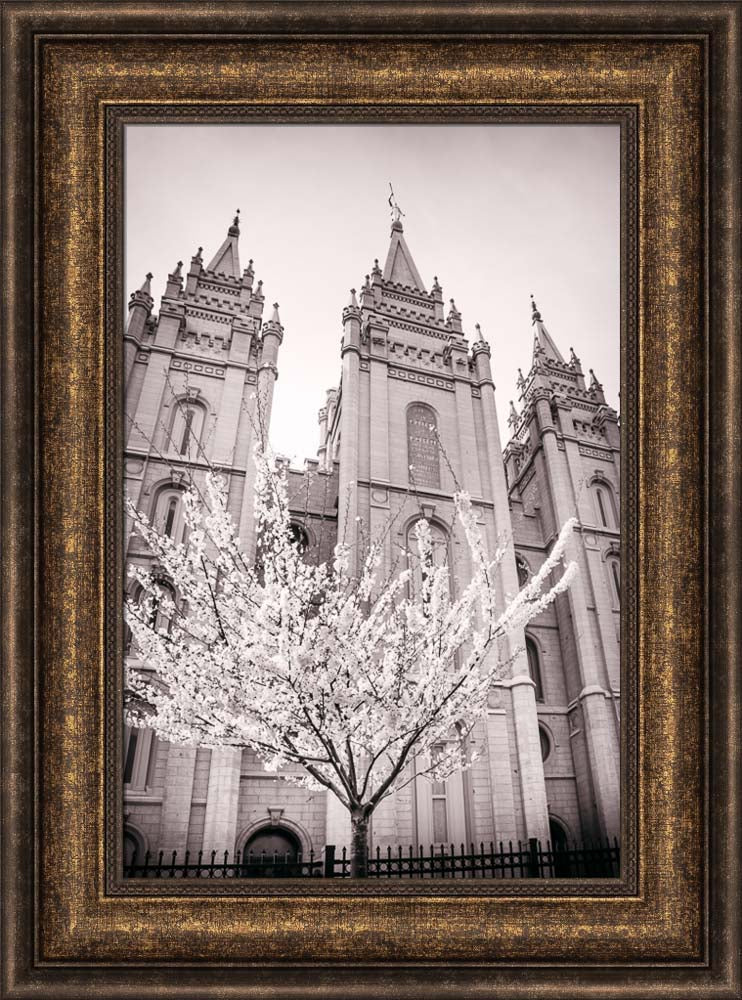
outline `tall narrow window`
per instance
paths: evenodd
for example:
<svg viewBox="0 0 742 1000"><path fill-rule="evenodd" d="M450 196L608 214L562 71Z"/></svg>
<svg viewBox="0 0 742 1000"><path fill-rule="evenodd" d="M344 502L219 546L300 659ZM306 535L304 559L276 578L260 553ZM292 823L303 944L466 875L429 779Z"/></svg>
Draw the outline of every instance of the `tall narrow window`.
<svg viewBox="0 0 742 1000"><path fill-rule="evenodd" d="M178 502L176 498L171 498L168 503L164 528L164 532L168 537L172 537Z"/></svg>
<svg viewBox="0 0 742 1000"><path fill-rule="evenodd" d="M185 525L183 514L183 506L182 501L183 491L173 484L161 487L156 494L153 506L153 514L152 521L158 531L177 542L183 541Z"/></svg>
<svg viewBox="0 0 742 1000"><path fill-rule="evenodd" d="M519 586L522 588L527 583L530 574L528 566L523 557L519 555L516 555L516 566Z"/></svg>
<svg viewBox="0 0 742 1000"><path fill-rule="evenodd" d="M537 702L544 702L544 697L540 662L537 648L532 639L526 637L526 650L529 670L529 674L535 685L535 697Z"/></svg>
<svg viewBox="0 0 742 1000"><path fill-rule="evenodd" d="M599 526L613 530L618 528L618 514L613 489L607 482L600 477L596 477L592 482L591 489L594 499L596 522Z"/></svg>
<svg viewBox="0 0 742 1000"><path fill-rule="evenodd" d="M193 407L187 407L185 417L185 421L182 438L179 450L180 455L187 454L189 444L192 431L194 412Z"/></svg>
<svg viewBox="0 0 742 1000"><path fill-rule="evenodd" d="M603 494L602 490L598 488L596 491L599 510L600 514L601 522L603 526L607 527L608 525Z"/></svg>
<svg viewBox="0 0 742 1000"><path fill-rule="evenodd" d="M432 801L432 838L434 843L444 843L448 841L447 806L446 781L434 781L432 785L431 797ZM444 750L444 746L440 745L432 749L432 756L440 756Z"/></svg>
<svg viewBox="0 0 742 1000"><path fill-rule="evenodd" d="M176 401L173 413L167 444L168 448L188 460L195 460L202 456L202 437L207 415L207 408L201 400L189 399Z"/></svg>
<svg viewBox="0 0 742 1000"><path fill-rule="evenodd" d="M413 524L408 528L407 539L407 548L409 561L412 572L411 588L413 593L419 594L421 589L423 568L420 563L417 541L415 533L415 525ZM432 543L432 556L434 566L442 566L448 562L448 537L444 529L432 521L430 527Z"/></svg>
<svg viewBox="0 0 742 1000"><path fill-rule="evenodd" d="M614 597L616 604L620 606L621 589L620 584L620 566L618 558L611 558L609 561L609 567L614 589Z"/></svg>
<svg viewBox="0 0 742 1000"><path fill-rule="evenodd" d="M414 403L407 409L407 417L408 459L410 482L418 486L440 488L440 460L436 414L430 406L422 403Z"/></svg>
<svg viewBox="0 0 742 1000"><path fill-rule="evenodd" d="M175 605L175 593L171 585L167 581L162 581L158 583L159 589L159 594L155 596L153 600L151 624L158 630L165 630L169 635L172 625L172 615L170 604Z"/></svg>
<svg viewBox="0 0 742 1000"><path fill-rule="evenodd" d="M139 734L137 728L130 728L129 733L128 742L127 742L124 762L123 777L124 784L130 783L132 778L137 745Z"/></svg>

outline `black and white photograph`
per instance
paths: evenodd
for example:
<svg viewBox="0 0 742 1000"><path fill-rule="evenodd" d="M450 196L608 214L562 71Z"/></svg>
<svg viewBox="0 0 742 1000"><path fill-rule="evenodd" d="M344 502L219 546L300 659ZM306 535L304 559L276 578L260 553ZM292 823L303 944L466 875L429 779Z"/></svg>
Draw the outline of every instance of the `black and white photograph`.
<svg viewBox="0 0 742 1000"><path fill-rule="evenodd" d="M609 124L399 124L126 125L124 169L125 271L123 448L125 527L123 829L125 878L334 879L616 879L621 869L621 166L620 126Z"/></svg>

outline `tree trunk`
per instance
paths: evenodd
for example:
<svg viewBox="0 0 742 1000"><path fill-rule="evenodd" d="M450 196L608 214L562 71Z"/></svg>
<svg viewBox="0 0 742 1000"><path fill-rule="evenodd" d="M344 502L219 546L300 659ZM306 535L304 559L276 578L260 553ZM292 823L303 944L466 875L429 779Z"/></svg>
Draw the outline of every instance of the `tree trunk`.
<svg viewBox="0 0 742 1000"><path fill-rule="evenodd" d="M351 838L350 875L354 878L368 878L368 833L369 815L360 810L351 812L352 834Z"/></svg>

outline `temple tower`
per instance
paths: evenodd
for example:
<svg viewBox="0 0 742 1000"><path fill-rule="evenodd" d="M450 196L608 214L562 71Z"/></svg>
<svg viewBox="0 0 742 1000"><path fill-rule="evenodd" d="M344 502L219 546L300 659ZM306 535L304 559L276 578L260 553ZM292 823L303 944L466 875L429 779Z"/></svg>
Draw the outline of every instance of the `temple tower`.
<svg viewBox="0 0 742 1000"><path fill-rule="evenodd" d="M386 539L386 558L390 566L410 547L413 524L422 514L431 521L440 550L448 556L454 593L467 584L471 574L466 545L457 536L453 495L459 485L470 493L490 552L503 540L508 548L500 570L499 588L502 598L517 591L518 581L488 345L478 330L472 347L464 332L461 315L452 299L446 310L438 278L427 291L405 239L400 213L396 212L384 269L376 260L358 295L354 290L343 313L342 378L332 426L324 408L319 420L327 438L320 442L320 454L339 456L338 537L354 540L364 533L377 537L392 518L396 526ZM371 825L374 844L463 842L521 837L548 838L548 819L534 685L529 673L523 637L497 651L510 664L492 694L492 712L473 735L485 750L474 769L434 785L421 777L377 808ZM347 843L346 816L328 801L328 842Z"/></svg>
<svg viewBox="0 0 742 1000"><path fill-rule="evenodd" d="M240 220L237 214L211 261L205 267L200 246L184 276L181 261L169 276L158 314L154 315L149 274L142 287L132 294L124 342L126 374L125 481L127 496L165 532L178 539L184 532L182 495L189 479L202 482L209 468L217 468L229 481L229 508L239 527L241 540L248 553L254 550L252 507L254 470L253 447L261 427L269 424L278 353L284 332L275 305L270 321L262 322L264 299L261 282L254 284L253 261L241 271L239 255ZM209 751L158 743L148 730L130 730L125 737L125 811L129 828L142 833L142 842L162 850L234 850L240 775L241 752L232 750ZM127 562L149 565L152 557L127 524Z"/></svg>
<svg viewBox="0 0 742 1000"><path fill-rule="evenodd" d="M620 663L620 551L619 547L620 441L617 412L607 404L603 390L592 370L587 384L579 360L572 350L567 362L547 330L537 306L532 301L533 353L530 371L519 379L521 413L511 404L510 425L514 435L504 450L520 574L535 571L564 523L574 515L579 523L570 543L568 557L576 561L580 571L574 583L552 608L529 626L530 657L539 664L541 695L539 714L560 749L565 765L573 771L579 817L573 819L571 832L575 837L620 836L619 733ZM567 785L554 778L552 811L570 807Z"/></svg>

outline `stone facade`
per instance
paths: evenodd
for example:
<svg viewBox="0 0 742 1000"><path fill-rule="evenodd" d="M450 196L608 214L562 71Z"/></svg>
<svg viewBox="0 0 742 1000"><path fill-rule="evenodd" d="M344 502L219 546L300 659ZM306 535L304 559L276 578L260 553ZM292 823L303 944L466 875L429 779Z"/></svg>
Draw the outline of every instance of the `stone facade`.
<svg viewBox="0 0 742 1000"><path fill-rule="evenodd" d="M481 753L471 769L436 785L421 776L381 804L372 819L372 846L474 842L619 836L620 819L619 515L620 459L618 420L592 371L588 384L574 352L566 362L532 303L533 361L527 376L520 375L520 413L510 404L511 440L501 449L489 347L478 327L469 341L453 299L446 308L438 279L426 290L397 219L383 270L377 261L342 313L341 379L320 408L318 457L288 473L292 512L308 560L327 560L338 537L351 537L359 523L373 535L394 519L385 544L389 565L407 545L410 529L421 513L431 521L440 551L449 560L453 590L465 585L472 569L454 525L453 495L457 482L470 493L489 549L506 544L497 587L505 600L538 568L567 518L579 518L569 554L581 567L576 584L496 654L510 661L509 674L492 687L488 712L471 736ZM198 250L184 279L180 262L170 277L156 318L148 280L131 298L125 341L128 428L125 461L127 495L174 537L183 529L180 496L186 468L198 481L211 461L229 476L229 504L247 552L254 554L251 453L260 425L268 426L283 331L276 306L264 322L262 284L255 285L252 264L240 272L237 218L207 268ZM235 851L269 834L302 851L349 843L348 816L331 795L308 792L265 772L251 751L212 751L170 746L144 731L125 734L125 817L129 849ZM128 536L128 560L145 563L151 558L134 536Z"/></svg>

